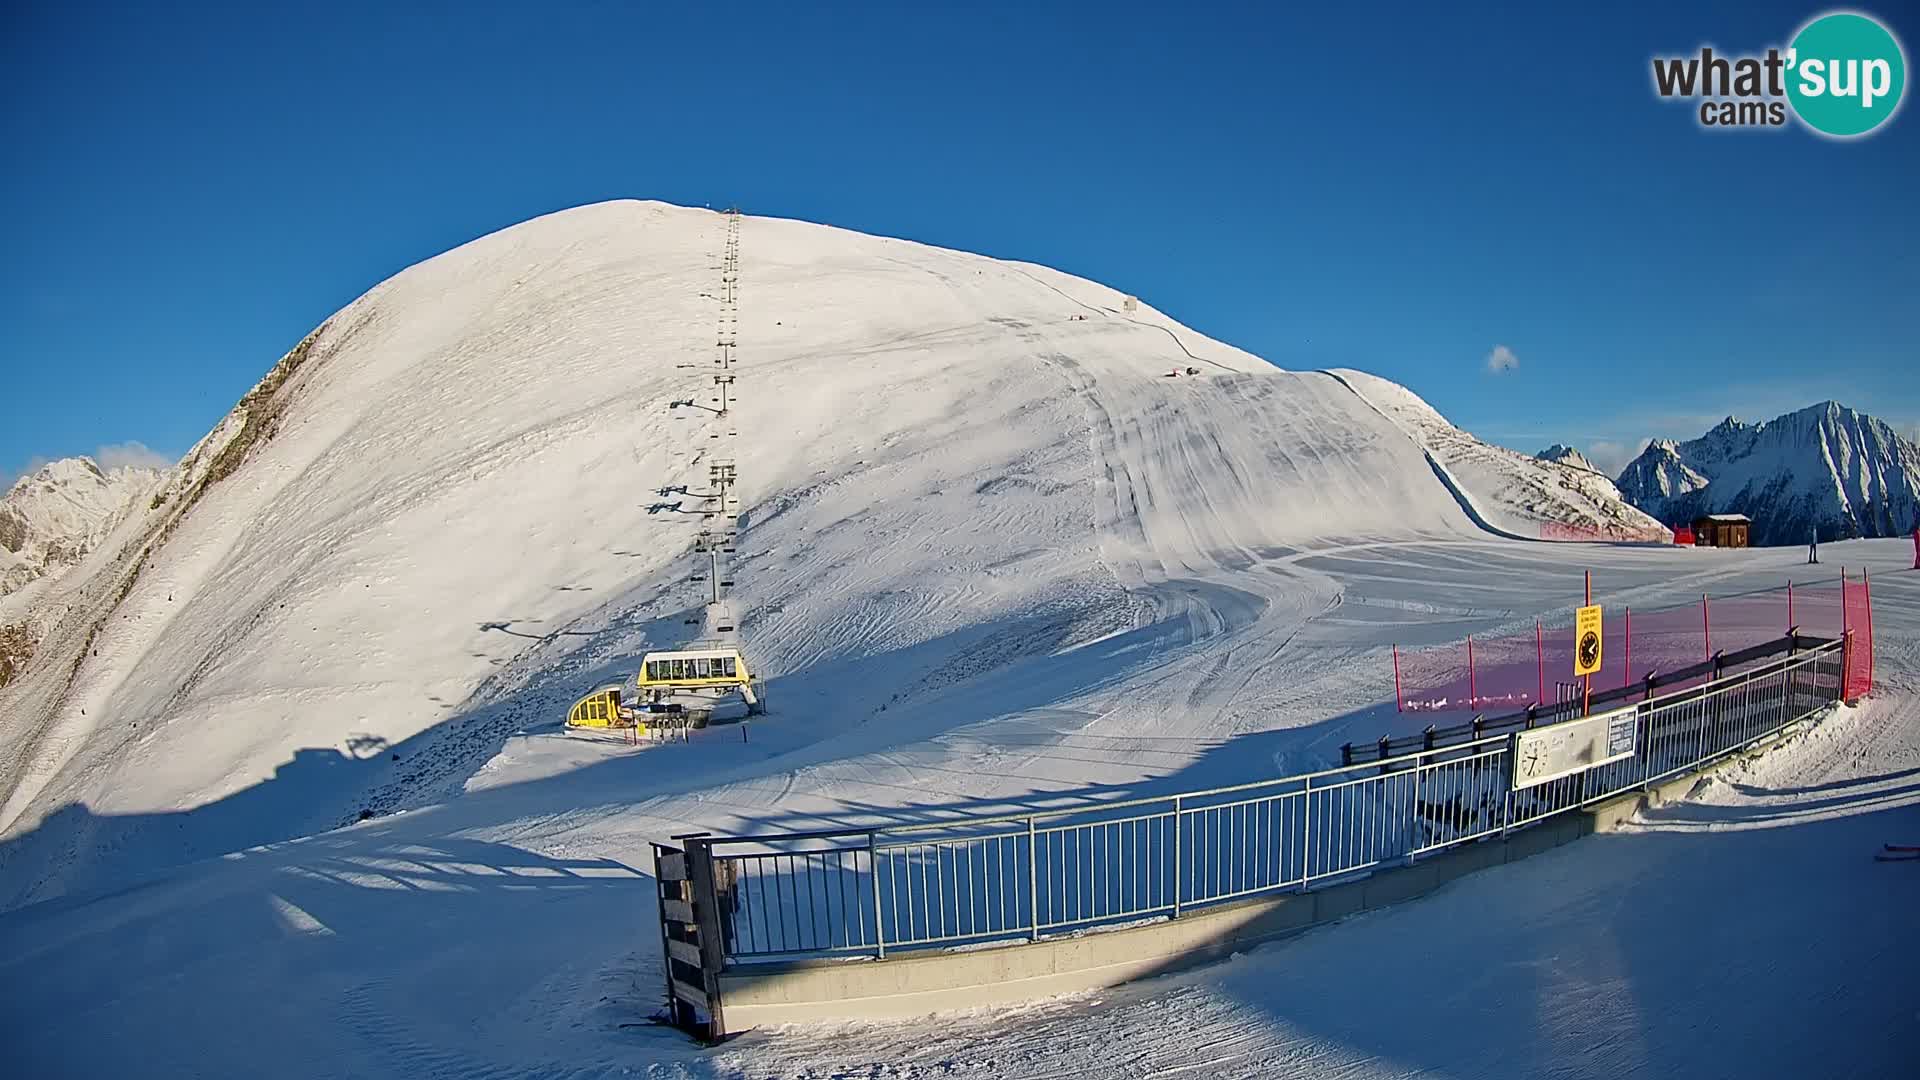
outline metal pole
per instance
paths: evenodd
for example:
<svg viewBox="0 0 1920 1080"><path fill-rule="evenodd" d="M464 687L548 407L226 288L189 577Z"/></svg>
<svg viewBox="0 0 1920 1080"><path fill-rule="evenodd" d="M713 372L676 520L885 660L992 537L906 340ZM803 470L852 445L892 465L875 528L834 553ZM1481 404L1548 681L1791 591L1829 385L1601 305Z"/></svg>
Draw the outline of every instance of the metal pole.
<svg viewBox="0 0 1920 1080"><path fill-rule="evenodd" d="M1536 702L1544 705L1544 657L1543 628L1540 620L1536 619L1536 646L1538 682Z"/></svg>
<svg viewBox="0 0 1920 1080"><path fill-rule="evenodd" d="M1305 780L1303 789L1302 836L1302 869L1301 888L1303 892L1307 889L1311 874L1311 776Z"/></svg>
<svg viewBox="0 0 1920 1080"><path fill-rule="evenodd" d="M1392 654L1396 695L1396 712L1404 712L1404 704L1399 657L1397 648L1397 644L1394 644Z"/></svg>
<svg viewBox="0 0 1920 1080"><path fill-rule="evenodd" d="M1847 591L1847 579L1844 565L1840 572L1840 593L1842 604L1842 653L1841 676L1841 699L1845 700L1850 682L1850 673L1853 656L1853 643L1846 595Z"/></svg>
<svg viewBox="0 0 1920 1080"><path fill-rule="evenodd" d="M1866 664L1865 693L1872 693L1874 665L1874 650L1870 579L1870 572L1863 567L1863 598L1865 609Z"/></svg>
<svg viewBox="0 0 1920 1080"><path fill-rule="evenodd" d="M1474 708L1477 702L1477 690L1473 644L1473 639L1470 634L1467 638L1467 649L1469 664L1469 708Z"/></svg>
<svg viewBox="0 0 1920 1080"><path fill-rule="evenodd" d="M867 844L874 910L874 927L877 959L884 959L885 954L884 939L884 923L882 917L880 888L875 834L870 831L867 835Z"/></svg>
<svg viewBox="0 0 1920 1080"><path fill-rule="evenodd" d="M1631 611L1630 605L1625 608L1625 653L1623 663L1623 688L1631 684Z"/></svg>
<svg viewBox="0 0 1920 1080"><path fill-rule="evenodd" d="M1037 834L1034 820L1030 815L1026 820L1029 845L1029 888L1030 910L1030 940L1037 941L1039 936L1039 920L1037 878Z"/></svg>
<svg viewBox="0 0 1920 1080"><path fill-rule="evenodd" d="M1710 630L1710 609L1708 596L1703 593L1702 609L1703 613L1703 638L1705 646L1706 657L1710 662L1713 655Z"/></svg>
<svg viewBox="0 0 1920 1080"><path fill-rule="evenodd" d="M1592 676L1589 672L1583 679L1582 716L1591 715L1591 682ZM1585 574L1585 602L1587 606L1592 606L1591 571L1587 570Z"/></svg>
<svg viewBox="0 0 1920 1080"><path fill-rule="evenodd" d="M1409 827L1406 861L1409 867L1415 863L1415 852L1419 846L1418 835L1420 779L1421 767L1426 759L1423 754L1414 760ZM1432 728L1429 724L1427 743L1431 743Z"/></svg>
<svg viewBox="0 0 1920 1080"><path fill-rule="evenodd" d="M1176 918L1180 917L1183 887L1183 876L1181 868L1181 824L1182 800L1180 796L1175 796L1173 818L1173 864L1175 875L1175 885L1172 917Z"/></svg>

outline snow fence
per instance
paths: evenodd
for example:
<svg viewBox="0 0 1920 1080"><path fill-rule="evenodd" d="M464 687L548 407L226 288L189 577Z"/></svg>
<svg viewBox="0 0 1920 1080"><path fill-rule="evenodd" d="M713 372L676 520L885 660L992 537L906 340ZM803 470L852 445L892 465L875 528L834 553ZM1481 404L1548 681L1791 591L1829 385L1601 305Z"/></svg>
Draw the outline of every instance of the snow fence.
<svg viewBox="0 0 1920 1080"><path fill-rule="evenodd" d="M1866 695L1873 682L1870 584L1865 575L1844 573L1818 582L1788 583L1781 588L1698 599L1654 608L1607 604L1603 629L1602 671L1592 679L1595 691L1646 684L1650 677L1669 687L1671 674L1694 670L1694 685L1711 678L1715 658L1735 655L1795 632L1806 637L1838 640L1851 634L1860 663L1850 669L1849 699ZM1456 643L1417 650L1391 650L1396 701L1400 712L1493 713L1555 706L1584 693L1573 677L1575 633L1570 619L1550 625L1540 621L1526 633L1464 638Z"/></svg>

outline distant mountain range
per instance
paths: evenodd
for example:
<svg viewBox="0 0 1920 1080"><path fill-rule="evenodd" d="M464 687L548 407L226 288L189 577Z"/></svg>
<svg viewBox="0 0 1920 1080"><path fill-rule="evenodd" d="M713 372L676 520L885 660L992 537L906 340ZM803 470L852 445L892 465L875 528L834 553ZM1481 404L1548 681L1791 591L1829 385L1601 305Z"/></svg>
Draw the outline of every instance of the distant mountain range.
<svg viewBox="0 0 1920 1080"><path fill-rule="evenodd" d="M1556 444L1534 455L1539 460L1579 469L1596 474L1604 475L1597 466L1577 450L1572 447Z"/></svg>
<svg viewBox="0 0 1920 1080"><path fill-rule="evenodd" d="M130 466L104 470L89 457L77 457L54 461L17 480L0 500L0 597L41 578L59 575L86 557L136 499L150 493L163 474L159 470Z"/></svg>
<svg viewBox="0 0 1920 1080"><path fill-rule="evenodd" d="M1756 425L1729 417L1702 436L1689 441L1655 440L1619 474L1618 488L1627 501L1671 526L1707 513L1741 513L1753 519L1752 540L1757 544L1801 544L1817 530L1820 540L1905 535L1920 524L1920 446L1901 437L1885 422L1830 400Z"/></svg>

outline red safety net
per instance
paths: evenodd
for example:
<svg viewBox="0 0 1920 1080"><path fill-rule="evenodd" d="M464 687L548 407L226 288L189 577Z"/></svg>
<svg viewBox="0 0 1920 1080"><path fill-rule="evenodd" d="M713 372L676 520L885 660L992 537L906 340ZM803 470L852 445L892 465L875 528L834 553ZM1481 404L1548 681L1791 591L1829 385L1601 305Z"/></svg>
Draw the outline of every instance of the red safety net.
<svg viewBox="0 0 1920 1080"><path fill-rule="evenodd" d="M1857 582L1843 575L1844 615L1849 641L1845 667L1843 697L1851 702L1872 692L1874 657L1870 582L1864 572Z"/></svg>
<svg viewBox="0 0 1920 1080"><path fill-rule="evenodd" d="M1803 636L1838 639L1849 630L1855 631L1849 686L1871 687L1871 613L1866 581L1827 580L1741 594L1701 597L1689 603L1648 608L1609 604L1604 608L1602 670L1592 678L1595 690L1644 681L1650 674L1673 672L1781 638L1793 627ZM1399 709L1412 712L1507 712L1568 699L1581 691L1574 672L1575 637L1570 610L1564 617L1517 634L1481 636L1446 645L1414 650L1394 650L1395 681Z"/></svg>

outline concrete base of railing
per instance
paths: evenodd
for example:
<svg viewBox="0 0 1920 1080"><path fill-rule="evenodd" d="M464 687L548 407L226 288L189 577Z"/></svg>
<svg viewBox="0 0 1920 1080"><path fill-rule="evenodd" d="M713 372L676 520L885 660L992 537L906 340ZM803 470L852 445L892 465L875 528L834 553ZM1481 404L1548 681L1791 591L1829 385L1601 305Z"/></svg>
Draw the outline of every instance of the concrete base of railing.
<svg viewBox="0 0 1920 1080"><path fill-rule="evenodd" d="M1761 753L1798 730L1790 728L1772 740L1708 768L1599 803L1582 812L1550 818L1503 837L1496 835L1354 881L1185 912L1181 917L1138 926L965 950L902 954L885 959L812 960L735 966L720 973L719 986L730 1031L784 1023L857 1018L889 1018L1012 1003L1108 986L1205 964L1244 949L1351 915L1420 897L1466 874L1538 854L1593 833L1612 831L1644 807L1681 799L1705 776L1737 760Z"/></svg>

